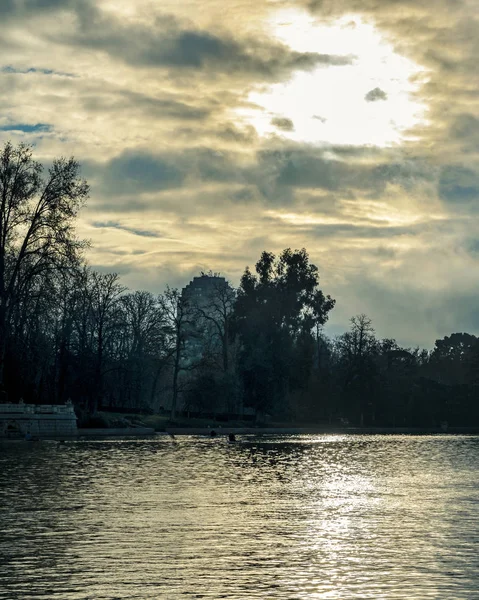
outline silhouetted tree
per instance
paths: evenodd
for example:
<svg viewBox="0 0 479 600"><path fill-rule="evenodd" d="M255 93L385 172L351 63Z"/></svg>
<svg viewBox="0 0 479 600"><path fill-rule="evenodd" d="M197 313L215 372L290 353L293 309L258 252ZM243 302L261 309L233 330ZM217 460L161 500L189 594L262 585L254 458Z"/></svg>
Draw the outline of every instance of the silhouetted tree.
<svg viewBox="0 0 479 600"><path fill-rule="evenodd" d="M356 421L362 425L367 415L374 422L374 408L373 404L375 376L376 372L375 358L379 350L371 320L364 313L350 318L351 326L350 330L337 338L336 347L339 357L340 370L343 383L343 397L346 411Z"/></svg>
<svg viewBox="0 0 479 600"><path fill-rule="evenodd" d="M256 276L247 268L242 277L234 312L235 330L240 340L239 369L243 383L246 404L253 407L260 413L273 409L280 412L285 410L284 401L291 385L297 384L293 376L294 365L310 368L310 359L305 360L304 351L308 344L307 339L316 325L325 323L335 302L330 296L324 296L318 285L319 279L317 267L309 263L309 257L306 250L285 249L277 259L272 253L263 252L256 266Z"/></svg>
<svg viewBox="0 0 479 600"><path fill-rule="evenodd" d="M123 313L124 328L121 335L124 337L122 358L125 364L123 388L127 388L131 391L133 406L145 406L147 402L147 396L150 403L154 403L159 372L159 362L163 357L165 338L165 320L158 301L152 293L145 291L139 291L121 296L120 302ZM149 398L146 394L146 390L149 385Z"/></svg>
<svg viewBox="0 0 479 600"><path fill-rule="evenodd" d="M73 222L78 210L88 196L88 184L79 177L79 164L72 158L54 160L46 175L41 164L33 159L31 148L23 144L16 147L7 142L0 153L0 387L3 388L5 356L13 309L25 298L33 283L49 271L67 268L76 263L78 254L84 245L74 236Z"/></svg>
<svg viewBox="0 0 479 600"><path fill-rule="evenodd" d="M166 331L169 342L167 351L168 355L172 360L172 391L171 414L171 421L176 418L179 390L179 377L181 370L188 367L183 363L186 328L192 323L192 312L190 304L182 295L178 289L167 286L166 291L159 298L159 304L166 323Z"/></svg>
<svg viewBox="0 0 479 600"><path fill-rule="evenodd" d="M105 346L118 329L121 306L119 300L126 288L119 284L118 275L114 273L104 274L92 271L87 280L90 308L93 327L92 331L95 342L95 349L94 394L91 400L90 410L94 412L102 405L103 395L103 379L105 367Z"/></svg>
<svg viewBox="0 0 479 600"><path fill-rule="evenodd" d="M435 345L430 357L430 365L434 371L434 375L437 380L443 383L456 384L466 383L468 378L468 360L472 355L479 340L476 336L466 333L454 333L449 336L436 340Z"/></svg>

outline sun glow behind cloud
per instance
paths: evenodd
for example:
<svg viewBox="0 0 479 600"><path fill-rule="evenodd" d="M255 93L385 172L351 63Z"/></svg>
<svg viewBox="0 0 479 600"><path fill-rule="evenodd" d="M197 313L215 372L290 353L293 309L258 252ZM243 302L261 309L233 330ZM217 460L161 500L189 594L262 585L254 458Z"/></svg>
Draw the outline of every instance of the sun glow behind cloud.
<svg viewBox="0 0 479 600"><path fill-rule="evenodd" d="M237 114L254 126L261 136L278 135L299 142L314 143L389 146L411 136L411 128L425 121L426 106L414 98L426 73L423 69L406 58L399 55L374 27L355 16L346 16L330 24L320 24L304 12L290 10L277 13L269 20L268 28L275 37L295 51L351 57L351 64L338 66L320 66L309 72L296 72L289 81L251 90L248 99L255 107L238 110ZM277 126L283 120L290 120L293 124L282 128Z"/></svg>
<svg viewBox="0 0 479 600"><path fill-rule="evenodd" d="M155 3L150 0L77 2L71 1L0 2L3 56L0 77L2 104L0 139L34 143L37 158L48 165L55 156L76 156L91 187L91 198L78 221L78 236L93 241L87 257L94 268L121 272L125 286L161 291L166 283L181 287L200 270L220 270L236 284L246 264L254 265L262 251L306 247L321 273L321 286L338 301L330 320L333 327L347 325L350 316L362 311L371 316L380 335L399 336L402 343L426 345L454 330L477 331L479 318L476 308L479 282L477 206L478 164L477 44L474 29L474 2L458 0L454 16L442 0L380 3L376 0L304 2L257 0ZM303 70L315 61L303 52L324 54L316 69ZM422 308L411 314L411 302Z"/></svg>

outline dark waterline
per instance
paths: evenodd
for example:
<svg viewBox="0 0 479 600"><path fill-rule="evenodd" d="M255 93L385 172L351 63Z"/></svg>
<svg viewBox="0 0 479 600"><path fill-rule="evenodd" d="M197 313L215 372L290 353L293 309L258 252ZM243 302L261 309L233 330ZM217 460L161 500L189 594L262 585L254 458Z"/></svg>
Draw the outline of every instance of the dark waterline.
<svg viewBox="0 0 479 600"><path fill-rule="evenodd" d="M471 436L427 436L271 435L238 437L237 442L191 436L175 441L166 437L126 440L70 441L61 447L54 442L4 444L0 446L0 600L90 600L181 598L276 598L281 599L348 598L479 598L479 472L479 438Z"/></svg>

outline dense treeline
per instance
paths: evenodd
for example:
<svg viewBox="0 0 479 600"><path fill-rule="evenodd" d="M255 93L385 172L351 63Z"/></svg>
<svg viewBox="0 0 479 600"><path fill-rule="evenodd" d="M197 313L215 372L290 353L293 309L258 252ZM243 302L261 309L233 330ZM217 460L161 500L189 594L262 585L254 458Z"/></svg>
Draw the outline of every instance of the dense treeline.
<svg viewBox="0 0 479 600"><path fill-rule="evenodd" d="M6 144L0 154L0 400L61 404L70 398L82 413L92 415L99 410L169 411L173 420L178 413L195 414L246 415L292 422L400 426L479 425L479 339L468 333L456 333L436 341L433 351L400 347L393 339L378 339L367 315L352 316L349 331L334 339L327 338L322 330L336 301L320 291L318 268L310 263L306 250L284 250L278 257L264 251L252 272L247 268L236 291L222 277L203 275L215 284L201 301L170 288L158 296L145 291L131 292L124 287L115 273L100 273L85 266L83 251L86 245L75 237L74 218L88 195L88 186L79 176L79 165L72 159L54 161L47 173L33 158L29 147Z"/></svg>

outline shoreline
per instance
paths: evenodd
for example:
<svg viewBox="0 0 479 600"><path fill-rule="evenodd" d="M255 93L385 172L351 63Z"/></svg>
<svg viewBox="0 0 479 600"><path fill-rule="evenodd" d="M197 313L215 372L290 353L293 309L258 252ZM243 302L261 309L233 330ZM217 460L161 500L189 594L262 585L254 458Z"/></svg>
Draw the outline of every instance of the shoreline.
<svg viewBox="0 0 479 600"><path fill-rule="evenodd" d="M199 436L210 437L212 431L217 432L215 437L220 438L232 433L236 435L329 435L333 436L348 435L479 435L479 427L450 427L446 430L439 428L402 427L329 427L310 427L176 427L169 427L161 431L156 431L152 428L143 427L123 428L79 429L76 434L60 436L43 436L30 441L19 437L0 437L0 442L27 442L48 440L53 441L83 441L95 439L114 438L121 438L126 437L133 438L171 436Z"/></svg>
<svg viewBox="0 0 479 600"><path fill-rule="evenodd" d="M439 428L403 427L328 427L310 427L212 427L208 428L202 427L167 427L164 432L158 430L155 435L209 435L213 429L219 436L231 433L241 435L298 435L302 434L309 435L392 435L396 434L411 435L435 435L439 434L446 435L450 434L453 435L479 435L479 427L450 427L446 430Z"/></svg>

